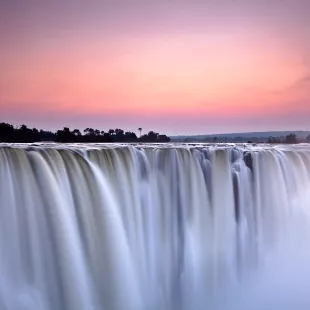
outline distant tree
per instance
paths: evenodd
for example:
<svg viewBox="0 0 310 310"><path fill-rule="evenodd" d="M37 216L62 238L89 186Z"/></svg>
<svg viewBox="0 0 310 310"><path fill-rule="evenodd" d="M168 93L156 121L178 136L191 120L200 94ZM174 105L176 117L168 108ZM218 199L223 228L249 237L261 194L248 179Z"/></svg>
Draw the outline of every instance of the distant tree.
<svg viewBox="0 0 310 310"><path fill-rule="evenodd" d="M158 135L157 140L159 141L157 142L163 143L170 142L171 139L165 135Z"/></svg>
<svg viewBox="0 0 310 310"><path fill-rule="evenodd" d="M148 142L157 142L158 135L159 134L153 131L150 131L147 136L148 140Z"/></svg>
<svg viewBox="0 0 310 310"><path fill-rule="evenodd" d="M285 141L284 142L289 144L293 144L297 143L297 138L296 134L290 134L285 137Z"/></svg>
<svg viewBox="0 0 310 310"><path fill-rule="evenodd" d="M115 133L116 136L120 137L124 135L124 131L121 129L115 129L114 133Z"/></svg>
<svg viewBox="0 0 310 310"><path fill-rule="evenodd" d="M89 128L88 130L88 134L91 135L95 135L95 130L93 128Z"/></svg>
<svg viewBox="0 0 310 310"><path fill-rule="evenodd" d="M133 132L128 132L130 131L124 133L124 141L127 142L136 142L138 138L137 137L135 133Z"/></svg>
<svg viewBox="0 0 310 310"><path fill-rule="evenodd" d="M274 137L270 136L267 141L267 143L272 144L278 144L282 143L281 139L278 137Z"/></svg>
<svg viewBox="0 0 310 310"><path fill-rule="evenodd" d="M39 136L38 140L41 141L56 141L56 135L53 133L49 131L45 131L41 129L39 132Z"/></svg>
<svg viewBox="0 0 310 310"><path fill-rule="evenodd" d="M171 139L164 135L159 135L159 134L153 131L150 131L149 133L142 136L138 139L142 142L169 142L170 140Z"/></svg>
<svg viewBox="0 0 310 310"><path fill-rule="evenodd" d="M138 139L136 134L133 132L125 131L119 128L111 129L107 132L101 131L97 129L89 128L84 129L84 134L82 134L78 128L71 131L69 127L65 127L61 130L59 130L55 133L49 131L39 130L35 128L29 128L24 124L18 127L14 128L14 126L6 123L0 123L0 142L18 142L27 143L39 141L53 141L65 143L78 142L135 142L139 141L152 143L155 142L169 142L170 138L165 135L161 135L151 130L149 133L142 136ZM139 128L140 134L141 135L142 128Z"/></svg>
<svg viewBox="0 0 310 310"><path fill-rule="evenodd" d="M138 128L139 133L140 133L139 137L141 137L142 128Z"/></svg>
<svg viewBox="0 0 310 310"><path fill-rule="evenodd" d="M15 129L15 135L19 142L28 143L34 142L40 140L38 134L39 133L37 129L31 129L29 128L25 125L21 125L19 128Z"/></svg>
<svg viewBox="0 0 310 310"><path fill-rule="evenodd" d="M14 142L16 137L16 133L14 128L12 125L5 123L0 123L0 142Z"/></svg>
<svg viewBox="0 0 310 310"><path fill-rule="evenodd" d="M67 143L70 142L75 142L76 140L76 136L70 130L68 127L64 127L63 130L58 130L56 133L56 141L59 142Z"/></svg>
<svg viewBox="0 0 310 310"><path fill-rule="evenodd" d="M309 143L310 143L310 133L306 138L306 142Z"/></svg>
<svg viewBox="0 0 310 310"><path fill-rule="evenodd" d="M19 130L24 131L28 130L28 127L27 126L23 124L24 125L21 125Z"/></svg>
<svg viewBox="0 0 310 310"><path fill-rule="evenodd" d="M92 128L86 128L84 131L85 134L91 136L95 135L95 130Z"/></svg>
<svg viewBox="0 0 310 310"><path fill-rule="evenodd" d="M81 133L79 129L75 129L71 132L76 136L81 136Z"/></svg>

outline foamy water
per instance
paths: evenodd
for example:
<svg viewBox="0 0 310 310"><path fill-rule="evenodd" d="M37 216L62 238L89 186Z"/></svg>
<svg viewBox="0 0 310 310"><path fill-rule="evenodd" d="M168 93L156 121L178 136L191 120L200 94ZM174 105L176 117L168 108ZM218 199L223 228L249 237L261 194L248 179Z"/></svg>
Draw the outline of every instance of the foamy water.
<svg viewBox="0 0 310 310"><path fill-rule="evenodd" d="M310 149L309 145L275 146L180 144L147 145L87 144L66 145L41 143L29 145L0 143L0 310L173 310L283 310L287 309L306 310L310 309L310 198Z"/></svg>

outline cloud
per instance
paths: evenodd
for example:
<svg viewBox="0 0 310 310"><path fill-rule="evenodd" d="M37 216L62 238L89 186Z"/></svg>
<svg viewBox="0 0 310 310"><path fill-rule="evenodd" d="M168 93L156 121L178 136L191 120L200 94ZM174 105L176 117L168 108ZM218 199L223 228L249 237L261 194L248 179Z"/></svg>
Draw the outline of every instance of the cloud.
<svg viewBox="0 0 310 310"><path fill-rule="evenodd" d="M270 95L290 95L295 93L296 94L300 92L301 91L308 91L308 92L310 96L310 89L309 85L310 81L310 73L308 73L295 80L292 84L285 88L280 90L270 92Z"/></svg>
<svg viewBox="0 0 310 310"><path fill-rule="evenodd" d="M305 75L294 82L292 86L294 88L301 88L299 87L310 86L308 85L310 82L310 73L309 73Z"/></svg>

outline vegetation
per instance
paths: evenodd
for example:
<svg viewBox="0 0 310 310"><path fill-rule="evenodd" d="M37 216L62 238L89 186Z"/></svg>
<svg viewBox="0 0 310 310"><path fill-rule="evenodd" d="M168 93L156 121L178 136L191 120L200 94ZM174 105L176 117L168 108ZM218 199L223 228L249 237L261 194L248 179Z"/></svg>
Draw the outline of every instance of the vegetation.
<svg viewBox="0 0 310 310"><path fill-rule="evenodd" d="M81 133L79 129L70 130L68 127L64 127L62 130L58 130L54 133L49 131L39 130L35 128L28 128L25 124L15 129L13 125L5 123L0 123L0 142L13 142L28 143L44 141L48 141L68 143L75 142L81 142L85 143L92 142L110 143L117 142L149 142L156 143L169 142L170 138L165 135L161 135L151 130L148 134L141 135L142 128L139 128L140 134L139 139L134 132L127 131L125 132L121 129L111 129L106 132L91 128L87 128Z"/></svg>
<svg viewBox="0 0 310 310"><path fill-rule="evenodd" d="M310 135L302 137L302 135L297 136L297 134L293 133L289 133L285 135L279 136L264 136L263 133L257 133L263 135L254 136L250 136L244 133L244 136L238 135L234 136L232 135L228 136L224 135L214 136L212 135L200 138L202 136L194 136L185 138L182 136L179 140L172 136L172 141L174 142L195 143L193 142L216 143L244 143L255 144L259 143L280 144L288 144L305 143L310 143Z"/></svg>
<svg viewBox="0 0 310 310"><path fill-rule="evenodd" d="M269 137L267 142L271 144L278 144L282 143L282 141L280 137Z"/></svg>
<svg viewBox="0 0 310 310"><path fill-rule="evenodd" d="M297 138L296 134L289 134L284 137L284 139L279 137L269 137L268 142L268 143L273 144L279 144L283 143L288 144L295 144L303 141L298 141Z"/></svg>
<svg viewBox="0 0 310 310"><path fill-rule="evenodd" d="M295 134L290 134L286 136L284 142L285 143L289 144L293 144L297 143L297 138Z"/></svg>

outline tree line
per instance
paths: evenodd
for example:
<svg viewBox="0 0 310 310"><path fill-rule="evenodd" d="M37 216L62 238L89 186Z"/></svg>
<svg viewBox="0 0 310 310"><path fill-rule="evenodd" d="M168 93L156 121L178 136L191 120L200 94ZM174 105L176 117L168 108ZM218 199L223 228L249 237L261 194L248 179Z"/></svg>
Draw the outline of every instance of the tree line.
<svg viewBox="0 0 310 310"><path fill-rule="evenodd" d="M202 138L198 137L190 137L183 139L177 140L179 139L174 139L175 142L179 142L190 143L194 142L217 143L255 143L284 144L309 143L310 143L310 134L304 138L298 137L295 133L291 133L286 135L280 136L269 136L271 137L263 136L251 136L253 137L245 136L222 136L224 135L216 136L209 136Z"/></svg>
<svg viewBox="0 0 310 310"><path fill-rule="evenodd" d="M29 143L46 141L68 143L76 142L85 143L91 142L95 143L132 142L161 143L169 142L170 138L165 135L160 134L150 130L147 134L142 135L142 128L137 129L140 133L139 137L133 132L123 130L118 128L116 129L110 129L106 132L91 128L87 128L82 132L78 129L69 130L71 128L65 127L55 132L40 130L36 128L29 128L25 125L23 125L16 127L10 124L2 122L0 125L0 142L8 142Z"/></svg>
<svg viewBox="0 0 310 310"><path fill-rule="evenodd" d="M297 134L289 134L284 137L285 138L281 137L269 137L267 142L271 144L294 144L302 142L310 143L310 134L304 139L298 139L296 135Z"/></svg>

